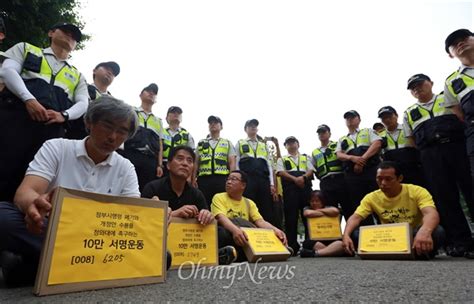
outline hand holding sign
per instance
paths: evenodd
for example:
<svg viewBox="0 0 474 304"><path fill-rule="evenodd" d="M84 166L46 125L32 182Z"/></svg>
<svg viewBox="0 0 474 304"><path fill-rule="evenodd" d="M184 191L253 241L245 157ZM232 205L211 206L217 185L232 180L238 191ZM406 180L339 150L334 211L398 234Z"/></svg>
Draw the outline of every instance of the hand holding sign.
<svg viewBox="0 0 474 304"><path fill-rule="evenodd" d="M38 196L27 208L25 212L25 221L27 225L27 229L34 234L38 234L42 233L45 224L44 220L46 216L50 211L52 206L50 202L53 192L52 190L50 193L43 194Z"/></svg>
<svg viewBox="0 0 474 304"><path fill-rule="evenodd" d="M233 238L234 240L237 245L242 247L246 245L248 242L248 237L244 231L239 227L232 232Z"/></svg>
<svg viewBox="0 0 474 304"><path fill-rule="evenodd" d="M186 205L174 211L173 210L172 214L174 217L187 218L193 218L197 216L199 212L196 206L194 205Z"/></svg>

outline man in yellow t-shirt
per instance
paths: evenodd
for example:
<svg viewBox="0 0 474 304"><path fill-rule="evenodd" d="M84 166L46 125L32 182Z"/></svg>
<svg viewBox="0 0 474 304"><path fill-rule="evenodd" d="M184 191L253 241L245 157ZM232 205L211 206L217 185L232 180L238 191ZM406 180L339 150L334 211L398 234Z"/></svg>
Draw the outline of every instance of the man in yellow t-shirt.
<svg viewBox="0 0 474 304"><path fill-rule="evenodd" d="M226 192L217 194L212 198L211 211L215 217L219 224L218 231L218 244L220 248L231 246L236 248L238 254L237 261L245 261L245 255L242 249L248 242L248 238L246 234L240 227L253 227L273 229L276 235L286 247L287 241L285 233L268 222L261 216L255 203L251 200L243 196L247 183L247 177L246 173L238 170L233 170L229 175L226 182Z"/></svg>
<svg viewBox="0 0 474 304"><path fill-rule="evenodd" d="M359 206L351 217L349 218L344 231L343 244L346 251L351 254L355 253L355 248L352 238L357 239L353 233L360 224L365 218L373 213L377 215L382 224L399 223L409 223L413 229L414 239L413 247L415 250L417 257L435 257L437 250L444 242L445 234L443 228L439 225L439 215L437 211L432 198L428 191L422 187L410 184L402 184L403 175L401 175L399 167L397 163L389 161L385 161L378 166L376 178L379 189L368 194L364 197Z"/></svg>

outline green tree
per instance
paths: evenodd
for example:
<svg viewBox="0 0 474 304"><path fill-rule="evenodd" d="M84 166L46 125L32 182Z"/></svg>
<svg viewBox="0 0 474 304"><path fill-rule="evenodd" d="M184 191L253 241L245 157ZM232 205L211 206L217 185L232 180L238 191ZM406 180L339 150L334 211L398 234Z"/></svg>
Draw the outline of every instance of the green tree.
<svg viewBox="0 0 474 304"><path fill-rule="evenodd" d="M6 27L6 38L0 46L3 49L7 49L19 42L28 42L39 47L45 47L49 46L49 39L47 35L49 28L58 22L68 22L77 25L81 30L84 24L77 12L81 6L78 0L10 0L8 1L3 1L0 10L3 14ZM89 36L83 35L83 41L87 40ZM82 48L84 44L79 44L77 48Z"/></svg>

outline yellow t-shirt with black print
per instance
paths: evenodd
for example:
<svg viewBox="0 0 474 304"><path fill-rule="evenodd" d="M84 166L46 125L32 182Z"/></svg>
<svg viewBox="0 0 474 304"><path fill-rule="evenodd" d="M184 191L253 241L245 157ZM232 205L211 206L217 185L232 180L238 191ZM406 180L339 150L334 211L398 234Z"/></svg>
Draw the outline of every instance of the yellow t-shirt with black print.
<svg viewBox="0 0 474 304"><path fill-rule="evenodd" d="M212 200L211 209L211 213L215 216L222 214L230 219L237 218L242 218L249 221L253 223L258 220L263 218L260 214L256 205L251 199L247 199L248 203L248 208L244 197L239 201L230 198L226 192L215 195Z"/></svg>
<svg viewBox="0 0 474 304"><path fill-rule="evenodd" d="M421 209L428 207L436 207L431 196L427 190L419 186L408 184L402 184L402 191L395 197L391 198L386 196L380 189L370 193L365 196L354 213L364 218L373 213L377 214L382 224L399 223L408 223L414 228L422 224L422 216Z"/></svg>

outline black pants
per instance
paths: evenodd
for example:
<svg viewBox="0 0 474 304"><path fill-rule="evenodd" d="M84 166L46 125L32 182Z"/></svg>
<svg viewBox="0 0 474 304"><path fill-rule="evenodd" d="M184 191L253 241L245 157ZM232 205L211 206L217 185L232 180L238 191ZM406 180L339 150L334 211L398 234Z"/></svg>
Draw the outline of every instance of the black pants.
<svg viewBox="0 0 474 304"><path fill-rule="evenodd" d="M403 180L402 183L418 185L419 186L426 188L426 181L421 163L413 163L409 164L401 163L400 161L400 166L401 172L403 176Z"/></svg>
<svg viewBox="0 0 474 304"><path fill-rule="evenodd" d="M46 125L32 120L26 110L24 104L18 104L19 101L9 103L0 99L0 201L12 201L16 190L22 181L26 170L29 164L33 159L35 154L46 140L64 136L64 129L62 124L56 124Z"/></svg>
<svg viewBox="0 0 474 304"><path fill-rule="evenodd" d="M24 219L25 215L12 203L8 202L0 202L0 251L9 251L22 256L22 258L25 263L22 268L26 272L25 275L29 277L34 277L37 269L44 237L44 233L40 235L30 233L26 228L26 224ZM45 221L45 229L46 231L47 222Z"/></svg>
<svg viewBox="0 0 474 304"><path fill-rule="evenodd" d="M146 184L152 181L157 178L156 173L158 162L156 156L149 154L145 154L137 150L133 149L128 149L122 150L120 149L116 151L123 156L131 161L135 168L137 174L140 192L142 192Z"/></svg>
<svg viewBox="0 0 474 304"><path fill-rule="evenodd" d="M208 207L210 207L212 203L212 199L215 194L225 192L225 187L226 179L228 175L218 174L212 174L214 175L199 176L197 179L198 187L205 196Z"/></svg>
<svg viewBox="0 0 474 304"><path fill-rule="evenodd" d="M376 174L377 166L373 166L364 168L364 170L361 174L357 174L351 171L347 171L345 174L346 183L348 188L350 197L352 210L348 210L351 215L352 215L360 204L361 200L369 193L378 189L378 186L376 182ZM361 226L369 225L373 225L374 221L372 217L368 217L362 222Z"/></svg>
<svg viewBox="0 0 474 304"><path fill-rule="evenodd" d="M432 258L438 254L438 249L443 248L445 244L446 239L446 235L445 230L442 226L438 225L433 231L431 235L433 242L433 250L428 254L429 258ZM353 242L356 252L358 248L359 238L360 233L359 232L359 228L358 228L353 231L351 235L351 239ZM419 226L414 228L412 232L413 238L413 240L418 232L418 230L422 227L420 226ZM425 257L416 256L417 259L424 259Z"/></svg>
<svg viewBox="0 0 474 304"><path fill-rule="evenodd" d="M269 178L264 176L249 173L248 176L247 186L244 193L244 197L249 198L255 202L260 213L264 219L272 224L276 224L274 219L273 212L273 199L271 195Z"/></svg>
<svg viewBox="0 0 474 304"><path fill-rule="evenodd" d="M446 245L455 246L471 246L472 242L471 232L460 204L459 186L462 184L466 187L466 181L470 181L469 163L464 142L452 142L450 143L438 144L426 147L421 150L421 160L427 181L428 189L432 195L439 213L442 225L446 231ZM465 190L472 194L472 188L471 191Z"/></svg>
<svg viewBox="0 0 474 304"><path fill-rule="evenodd" d="M332 206L337 208L339 204L343 215L346 220L352 215L356 207L352 202L349 195L345 179L344 174L335 174L329 175L323 178L320 182L320 188L327 201L327 206Z"/></svg>
<svg viewBox="0 0 474 304"><path fill-rule="evenodd" d="M309 206L309 202L311 193L311 188L308 186L302 189L298 187L294 184L283 184L283 196L284 218L284 222L285 230L288 241L288 246L292 247L295 253L300 249L300 245L297 241L297 237L298 219L301 215L305 231L305 239L309 238L309 234L307 225L307 221L303 214L303 209L308 206Z"/></svg>
<svg viewBox="0 0 474 304"><path fill-rule="evenodd" d="M237 253L237 258L236 262L248 261L242 247L238 246L235 242L231 233L223 227L222 226L218 226L218 247L221 248L227 246L232 246L236 249Z"/></svg>

